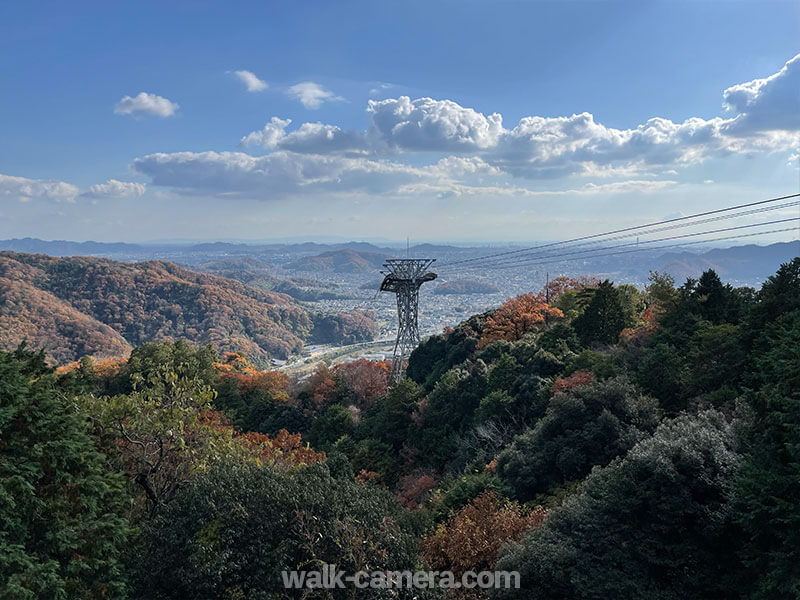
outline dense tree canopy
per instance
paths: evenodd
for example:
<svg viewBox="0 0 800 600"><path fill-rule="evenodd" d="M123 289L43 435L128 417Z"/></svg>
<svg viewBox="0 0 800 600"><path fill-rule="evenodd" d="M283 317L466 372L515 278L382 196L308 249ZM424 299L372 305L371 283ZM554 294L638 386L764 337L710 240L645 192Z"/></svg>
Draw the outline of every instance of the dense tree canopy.
<svg viewBox="0 0 800 600"><path fill-rule="evenodd" d="M285 592L279 573L286 568L313 569L333 561L345 569L448 568L458 573L483 568L520 570L522 590L492 590L493 597L548 599L768 600L800 597L800 471L800 258L780 268L758 291L726 285L712 270L677 287L671 277L654 272L645 290L590 278L555 279L542 295L526 294L423 341L410 357L406 380L388 385L388 364L363 360L337 365L320 364L305 380L261 369L243 353L173 341L141 345L121 359L82 359L51 372L42 353L0 353L0 581L0 597L23 598L163 598L229 599L315 596L310 591ZM346 588L321 597L381 597L379 592ZM487 592L461 592L463 598L487 598ZM441 597L437 592L415 591L406 596Z"/></svg>
<svg viewBox="0 0 800 600"><path fill-rule="evenodd" d="M21 345L14 353L0 352L0 597L27 600L50 598L90 599L125 598L126 580L121 557L130 529L126 518L122 478L106 469L105 460L89 433L86 421L55 388L53 378L45 364L43 354L30 352Z"/></svg>
<svg viewBox="0 0 800 600"><path fill-rule="evenodd" d="M541 528L531 532L520 544L508 548L497 564L500 569L521 571L524 589L499 591L497 598L551 599L556 598L617 598L623 600L650 598L682 600L731 598L731 576L736 575L735 548L731 547L732 517L726 496L739 463L734 434L720 413L704 413L695 417L685 416L662 424L652 437L642 441L624 457L591 474L576 493L551 513Z"/></svg>
<svg viewBox="0 0 800 600"><path fill-rule="evenodd" d="M416 551L415 533L405 521L400 507L389 493L372 486L364 486L350 479L332 477L325 464L288 472L256 466L220 465L188 486L148 527L148 548L143 556L138 585L142 596L153 599L179 599L297 597L293 592L284 590L280 571L320 569L326 562L350 573L362 570L400 570L414 567ZM333 590L333 597L381 598L380 592L368 589L353 597L353 589Z"/></svg>

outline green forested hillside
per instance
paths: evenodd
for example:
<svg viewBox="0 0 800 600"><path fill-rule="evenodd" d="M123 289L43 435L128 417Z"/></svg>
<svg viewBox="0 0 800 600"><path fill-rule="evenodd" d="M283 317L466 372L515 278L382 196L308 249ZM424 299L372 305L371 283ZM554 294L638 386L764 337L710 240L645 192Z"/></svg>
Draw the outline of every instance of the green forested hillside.
<svg viewBox="0 0 800 600"><path fill-rule="evenodd" d="M645 290L605 281L556 279L545 292L525 294L423 342L410 357L405 381L388 387L388 364L362 360L332 368L323 365L305 382L293 382L283 373L256 370L243 356L232 354L217 363L215 349L178 342L139 346L124 363L81 363L52 375L41 356L22 348L0 357L0 480L5 518L0 521L0 596L32 597L119 598L430 598L768 600L800 596L800 260L785 264L758 290L728 286L712 270L677 287L670 277L654 273ZM411 569L464 572L501 569L520 572L521 588L458 591L341 589L292 591L281 587L280 572L333 563L347 571ZM82 531L80 543L90 551L87 568L76 568L74 551L50 552L42 516L61 505L50 484L56 452L64 446L89 457L89 463L58 465L93 504L72 511L59 527ZM49 409L22 416L47 397ZM89 481L105 481L104 495L87 486ZM48 578L41 584L36 576L46 561ZM94 534L99 519L106 534Z"/></svg>

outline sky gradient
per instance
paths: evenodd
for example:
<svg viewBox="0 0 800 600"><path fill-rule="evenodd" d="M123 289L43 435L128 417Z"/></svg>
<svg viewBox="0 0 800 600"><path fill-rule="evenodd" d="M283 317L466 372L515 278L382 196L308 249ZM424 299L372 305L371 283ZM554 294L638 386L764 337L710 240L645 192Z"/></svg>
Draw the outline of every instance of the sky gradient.
<svg viewBox="0 0 800 600"><path fill-rule="evenodd" d="M580 2L348 2L168 3L46 2L4 3L0 10L0 237L118 241L173 239L385 238L424 241L525 241L568 237L800 191L800 3L760 1Z"/></svg>

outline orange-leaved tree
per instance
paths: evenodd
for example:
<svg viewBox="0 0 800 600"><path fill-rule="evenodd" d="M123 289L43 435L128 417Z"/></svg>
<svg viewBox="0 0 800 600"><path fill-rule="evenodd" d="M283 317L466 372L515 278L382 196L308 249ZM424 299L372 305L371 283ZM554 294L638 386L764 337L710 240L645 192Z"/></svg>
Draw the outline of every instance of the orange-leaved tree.
<svg viewBox="0 0 800 600"><path fill-rule="evenodd" d="M552 394L567 392L576 387L590 384L595 382L596 378L594 374L591 370L583 369L575 372L569 376L556 379L551 388Z"/></svg>
<svg viewBox="0 0 800 600"><path fill-rule="evenodd" d="M441 523L434 532L423 539L420 544L421 557L432 569L449 570L459 577L466 571L486 571L495 569L499 549L506 542L519 540L526 531L542 524L546 517L546 512L541 506L525 513L518 503L503 499L490 491L482 494L450 518L446 525ZM469 598L482 598L480 593L466 591L452 597Z"/></svg>
<svg viewBox="0 0 800 600"><path fill-rule="evenodd" d="M302 442L300 433L291 434L285 429L281 429L275 437L255 432L236 434L235 439L242 442L246 448L252 451L257 459L262 463L280 467L295 467L323 461L327 458L324 452L317 452Z"/></svg>
<svg viewBox="0 0 800 600"><path fill-rule="evenodd" d="M479 347L484 347L495 341L501 340L516 341L529 332L534 330L543 324L549 318L559 318L563 316L562 310L550 306L541 294L526 293L507 301L490 316L486 320L479 343Z"/></svg>

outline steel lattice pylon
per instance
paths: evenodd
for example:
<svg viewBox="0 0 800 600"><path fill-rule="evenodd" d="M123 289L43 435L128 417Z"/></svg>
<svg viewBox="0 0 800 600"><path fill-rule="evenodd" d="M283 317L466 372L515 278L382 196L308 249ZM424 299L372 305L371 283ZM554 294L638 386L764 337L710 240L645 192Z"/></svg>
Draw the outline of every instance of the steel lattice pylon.
<svg viewBox="0 0 800 600"><path fill-rule="evenodd" d="M438 275L426 271L436 259L387 259L383 266L387 269L381 272L385 277L379 290L395 293L397 298L398 330L392 363L391 381L396 382L403 376L403 364L420 340L418 325L418 311L419 289L422 283L434 280Z"/></svg>

